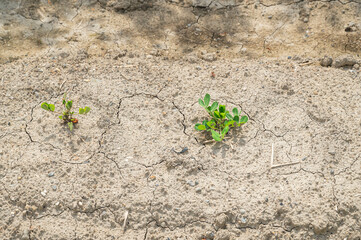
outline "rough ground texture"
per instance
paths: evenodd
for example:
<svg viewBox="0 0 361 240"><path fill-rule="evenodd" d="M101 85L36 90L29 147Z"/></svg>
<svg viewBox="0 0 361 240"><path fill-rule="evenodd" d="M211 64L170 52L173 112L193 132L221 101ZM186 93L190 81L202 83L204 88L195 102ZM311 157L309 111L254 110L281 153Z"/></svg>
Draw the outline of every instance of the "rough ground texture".
<svg viewBox="0 0 361 240"><path fill-rule="evenodd" d="M210 1L1 1L0 6L1 52L0 87L0 239L250 239L360 239L361 233L361 177L361 103L360 72L356 67L360 50L359 29L361 5L356 1ZM196 101L206 93L229 108L239 107L251 120L239 130L232 131L223 143L210 142L210 136L195 131L193 125L208 117ZM64 91L75 101L75 107L91 106L89 116L80 117L78 126L71 132L54 116L39 107L44 100L59 108ZM337 59L337 68L318 66L318 58L325 54L334 57L346 53L349 57ZM280 167L271 167L272 144L274 151L273 165ZM188 151L180 153L187 146Z"/></svg>

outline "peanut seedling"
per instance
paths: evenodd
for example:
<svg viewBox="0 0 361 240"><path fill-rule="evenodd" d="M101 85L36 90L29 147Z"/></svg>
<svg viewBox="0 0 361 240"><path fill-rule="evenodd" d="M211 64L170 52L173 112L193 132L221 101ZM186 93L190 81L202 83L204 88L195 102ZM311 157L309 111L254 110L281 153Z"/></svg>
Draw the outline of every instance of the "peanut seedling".
<svg viewBox="0 0 361 240"><path fill-rule="evenodd" d="M72 110L73 105L73 101L72 100L68 101L66 99L66 94L64 94L62 101L62 103L64 107L64 109L62 113L56 113L58 114L62 114L58 117L66 124L67 124L70 130L71 131L72 131L75 124L78 123L78 119L73 117L74 112ZM41 108L45 109L44 110L53 112L55 111L55 107L53 104L49 104L45 102L44 102L41 104ZM89 107L85 107L83 108L79 108L79 113L77 114L87 114L90 110L90 108Z"/></svg>
<svg viewBox="0 0 361 240"><path fill-rule="evenodd" d="M203 100L199 99L199 103L207 112L212 118L210 121L204 120L201 125L200 123L195 124L195 129L199 131L210 131L214 140L217 141L222 141L229 130L233 127L239 127L244 124L248 121L248 116L240 116L240 113L236 107L232 111L233 115L228 112L225 105L219 105L218 102L214 102L210 106L210 95L206 94Z"/></svg>

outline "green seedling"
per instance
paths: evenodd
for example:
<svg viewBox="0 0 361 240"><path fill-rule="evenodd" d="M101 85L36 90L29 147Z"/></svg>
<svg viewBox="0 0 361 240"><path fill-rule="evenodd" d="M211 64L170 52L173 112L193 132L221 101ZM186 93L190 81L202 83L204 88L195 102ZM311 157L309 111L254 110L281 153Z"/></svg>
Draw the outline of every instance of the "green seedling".
<svg viewBox="0 0 361 240"><path fill-rule="evenodd" d="M210 121L204 120L201 124L199 123L195 124L195 129L199 131L207 131L212 133L212 136L215 141L222 141L229 130L233 127L239 127L244 124L248 121L248 116L240 116L240 112L237 108L233 108L232 114L226 110L226 105L219 105L218 102L213 102L210 106L210 95L206 93L204 99L199 99L199 103L207 112L212 118Z"/></svg>
<svg viewBox="0 0 361 240"><path fill-rule="evenodd" d="M62 101L64 108L62 113L58 113L56 112L54 113L61 114L59 117L65 124L67 124L70 130L71 131L72 131L75 124L78 123L78 119L73 117L74 114L87 114L90 110L90 108L89 107L79 108L79 112L77 113L72 112L73 102L72 100L68 101L66 99L66 94L64 94ZM55 107L53 104L49 104L45 102L44 101L41 105L41 108L45 109L44 110L53 112L55 111Z"/></svg>

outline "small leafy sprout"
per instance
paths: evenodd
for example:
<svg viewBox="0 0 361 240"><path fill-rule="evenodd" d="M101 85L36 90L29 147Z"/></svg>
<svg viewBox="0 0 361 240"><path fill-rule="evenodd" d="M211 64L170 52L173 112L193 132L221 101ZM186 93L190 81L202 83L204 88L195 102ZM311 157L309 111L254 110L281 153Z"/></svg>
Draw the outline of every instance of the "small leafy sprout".
<svg viewBox="0 0 361 240"><path fill-rule="evenodd" d="M213 102L210 106L210 95L206 94L204 98L198 100L199 104L205 109L212 118L210 121L205 120L201 123L195 124L195 129L199 131L210 131L214 140L217 141L222 141L229 130L233 127L239 127L244 124L248 121L248 116L240 116L240 112L237 108L233 108L232 114L226 110L226 105L219 105L218 102Z"/></svg>
<svg viewBox="0 0 361 240"><path fill-rule="evenodd" d="M72 111L71 111L73 106L73 102L72 100L68 101L66 98L66 94L64 94L62 101L63 106L64 108L62 113L58 113L58 114L62 114L58 117L66 124L67 124L70 130L71 131L72 131L75 124L78 123L78 119L73 117L74 112ZM53 112L55 111L55 107L53 104L49 104L45 102L41 104L41 108L45 109L44 110ZM86 114L90 111L90 108L89 107L85 107L83 108L79 108L79 114L85 115Z"/></svg>

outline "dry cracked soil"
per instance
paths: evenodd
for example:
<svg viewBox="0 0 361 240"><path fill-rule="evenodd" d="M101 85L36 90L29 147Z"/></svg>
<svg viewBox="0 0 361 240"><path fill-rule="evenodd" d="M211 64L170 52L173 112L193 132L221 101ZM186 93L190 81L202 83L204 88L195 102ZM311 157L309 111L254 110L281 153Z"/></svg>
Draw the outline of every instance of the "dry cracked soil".
<svg viewBox="0 0 361 240"><path fill-rule="evenodd" d="M244 239L338 239L356 240L361 238L361 80L360 75L361 31L361 2L357 0L218 0L13 0L0 2L0 239L165 239L227 240ZM250 119L241 129L233 129L222 143L211 141L211 136L194 130L194 124L207 118L207 114L197 103L207 92L213 100L226 104L228 109L238 106ZM55 115L40 108L41 102L55 103L56 109L60 108L64 92L74 101L74 107L90 106L91 110L87 116L81 116L74 130L70 132Z"/></svg>

